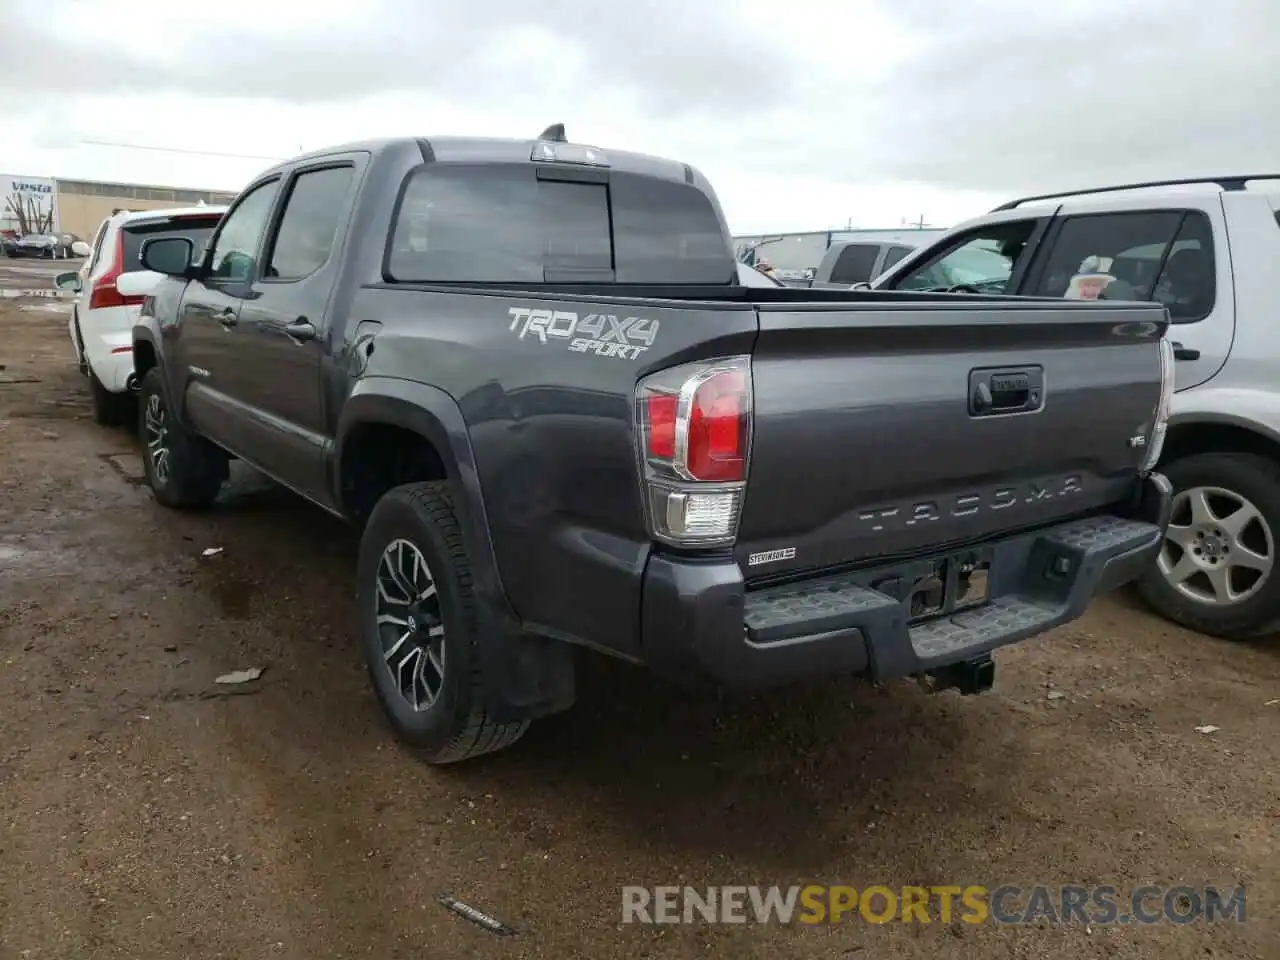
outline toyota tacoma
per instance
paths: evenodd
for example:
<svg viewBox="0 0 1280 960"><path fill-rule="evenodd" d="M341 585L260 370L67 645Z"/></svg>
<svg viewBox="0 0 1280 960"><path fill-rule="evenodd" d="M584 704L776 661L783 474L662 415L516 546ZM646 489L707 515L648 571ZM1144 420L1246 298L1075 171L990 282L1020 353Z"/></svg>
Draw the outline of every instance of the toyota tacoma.
<svg viewBox="0 0 1280 960"><path fill-rule="evenodd" d="M457 761L513 743L532 719L565 709L574 701L574 649L585 646L678 677L752 690L824 675L920 679L936 689L985 690L993 683L992 651L1076 618L1095 595L1131 579L1153 560L1168 521L1169 484L1154 470L1173 386L1166 308L1158 304L1021 299L977 294L818 290L742 285L718 198L700 172L681 162L569 143L558 125L531 139L406 138L333 147L285 162L258 176L237 198L202 252L185 236L147 240L141 265L169 277L155 286L133 331L144 469L156 501L179 509L210 505L238 458L360 529L356 611L370 678L393 729L434 763Z"/></svg>

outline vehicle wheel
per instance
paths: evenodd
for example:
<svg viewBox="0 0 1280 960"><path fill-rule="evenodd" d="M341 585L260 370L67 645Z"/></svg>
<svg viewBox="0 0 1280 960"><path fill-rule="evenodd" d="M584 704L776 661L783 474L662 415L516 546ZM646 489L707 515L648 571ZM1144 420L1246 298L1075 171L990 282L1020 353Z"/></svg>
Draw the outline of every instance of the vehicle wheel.
<svg viewBox="0 0 1280 960"><path fill-rule="evenodd" d="M87 376L89 371L82 333L80 327L78 315L78 310L74 319L75 347L77 351L77 361L78 369L81 374Z"/></svg>
<svg viewBox="0 0 1280 960"><path fill-rule="evenodd" d="M528 721L502 724L491 722L484 707L475 600L470 566L446 482L411 483L390 490L375 505L361 538L358 569L358 610L369 675L383 710L399 738L420 751L429 763L446 764L495 751L514 743L528 727Z"/></svg>
<svg viewBox="0 0 1280 960"><path fill-rule="evenodd" d="M160 369L154 366L144 377L138 397L139 437L143 445L144 475L158 503L173 508L203 507L213 503L227 474L227 456L212 443L187 430L172 418Z"/></svg>
<svg viewBox="0 0 1280 960"><path fill-rule="evenodd" d="M1139 592L1157 612L1186 627L1226 639L1246 639L1268 629L1280 616L1280 584L1275 567L1280 536L1280 466L1265 458L1243 454L1201 454L1174 461L1162 469L1174 488L1172 520L1157 560L1138 580Z"/></svg>
<svg viewBox="0 0 1280 960"><path fill-rule="evenodd" d="M93 371L86 365L90 393L93 419L96 424L107 426L114 426L127 422L132 409L133 396L126 394L116 394L107 390Z"/></svg>

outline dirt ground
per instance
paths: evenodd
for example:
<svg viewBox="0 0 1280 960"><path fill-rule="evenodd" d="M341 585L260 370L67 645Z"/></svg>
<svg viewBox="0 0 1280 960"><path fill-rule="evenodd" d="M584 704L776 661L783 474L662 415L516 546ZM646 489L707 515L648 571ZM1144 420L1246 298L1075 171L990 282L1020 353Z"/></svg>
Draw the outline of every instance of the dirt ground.
<svg viewBox="0 0 1280 960"><path fill-rule="evenodd" d="M15 958L549 958L1094 958L1280 957L1280 641L1233 646L1158 621L1124 590L1098 602L1079 623L998 655L997 688L982 697L930 696L908 682L880 688L841 680L746 699L687 693L626 666L584 655L575 710L537 724L511 751L449 769L431 769L394 745L367 684L351 624L355 539L343 526L295 497L244 473L212 513L185 516L158 508L141 484L136 443L128 431L95 427L69 345L63 304L0 298L0 739L0 959ZM1135 926L906 924L622 926L621 886L811 883L857 885L1246 885L1246 923ZM448 912L436 899L446 893L511 925L516 935L502 938ZM51 268L0 262L0 286L47 286ZM239 689L214 685L220 673L260 666L263 679Z"/></svg>

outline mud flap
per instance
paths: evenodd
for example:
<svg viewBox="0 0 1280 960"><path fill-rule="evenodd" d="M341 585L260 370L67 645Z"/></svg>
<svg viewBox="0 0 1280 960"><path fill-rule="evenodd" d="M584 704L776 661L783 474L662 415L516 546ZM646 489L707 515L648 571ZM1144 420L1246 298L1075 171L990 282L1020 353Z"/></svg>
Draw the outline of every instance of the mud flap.
<svg viewBox="0 0 1280 960"><path fill-rule="evenodd" d="M495 723L505 723L548 716L569 709L576 700L574 650L571 644L548 638L524 633L507 622L482 608L478 613L479 635L482 639L480 652L487 712Z"/></svg>

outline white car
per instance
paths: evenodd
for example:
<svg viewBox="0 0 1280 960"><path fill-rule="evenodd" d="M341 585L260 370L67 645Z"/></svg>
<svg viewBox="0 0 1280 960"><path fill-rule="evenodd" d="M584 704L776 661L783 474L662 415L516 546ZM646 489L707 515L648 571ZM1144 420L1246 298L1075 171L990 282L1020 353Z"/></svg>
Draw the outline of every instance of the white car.
<svg viewBox="0 0 1280 960"><path fill-rule="evenodd" d="M77 293L69 325L69 331L80 370L89 380L94 420L101 424L119 423L130 413L131 395L136 388L132 352L132 327L147 293L164 277L142 269L139 258L142 241L156 237L183 236L193 239L197 252L202 250L227 208L222 206L202 206L167 210L117 213L104 220L97 233L89 257L79 271L60 274L53 281L57 288Z"/></svg>

